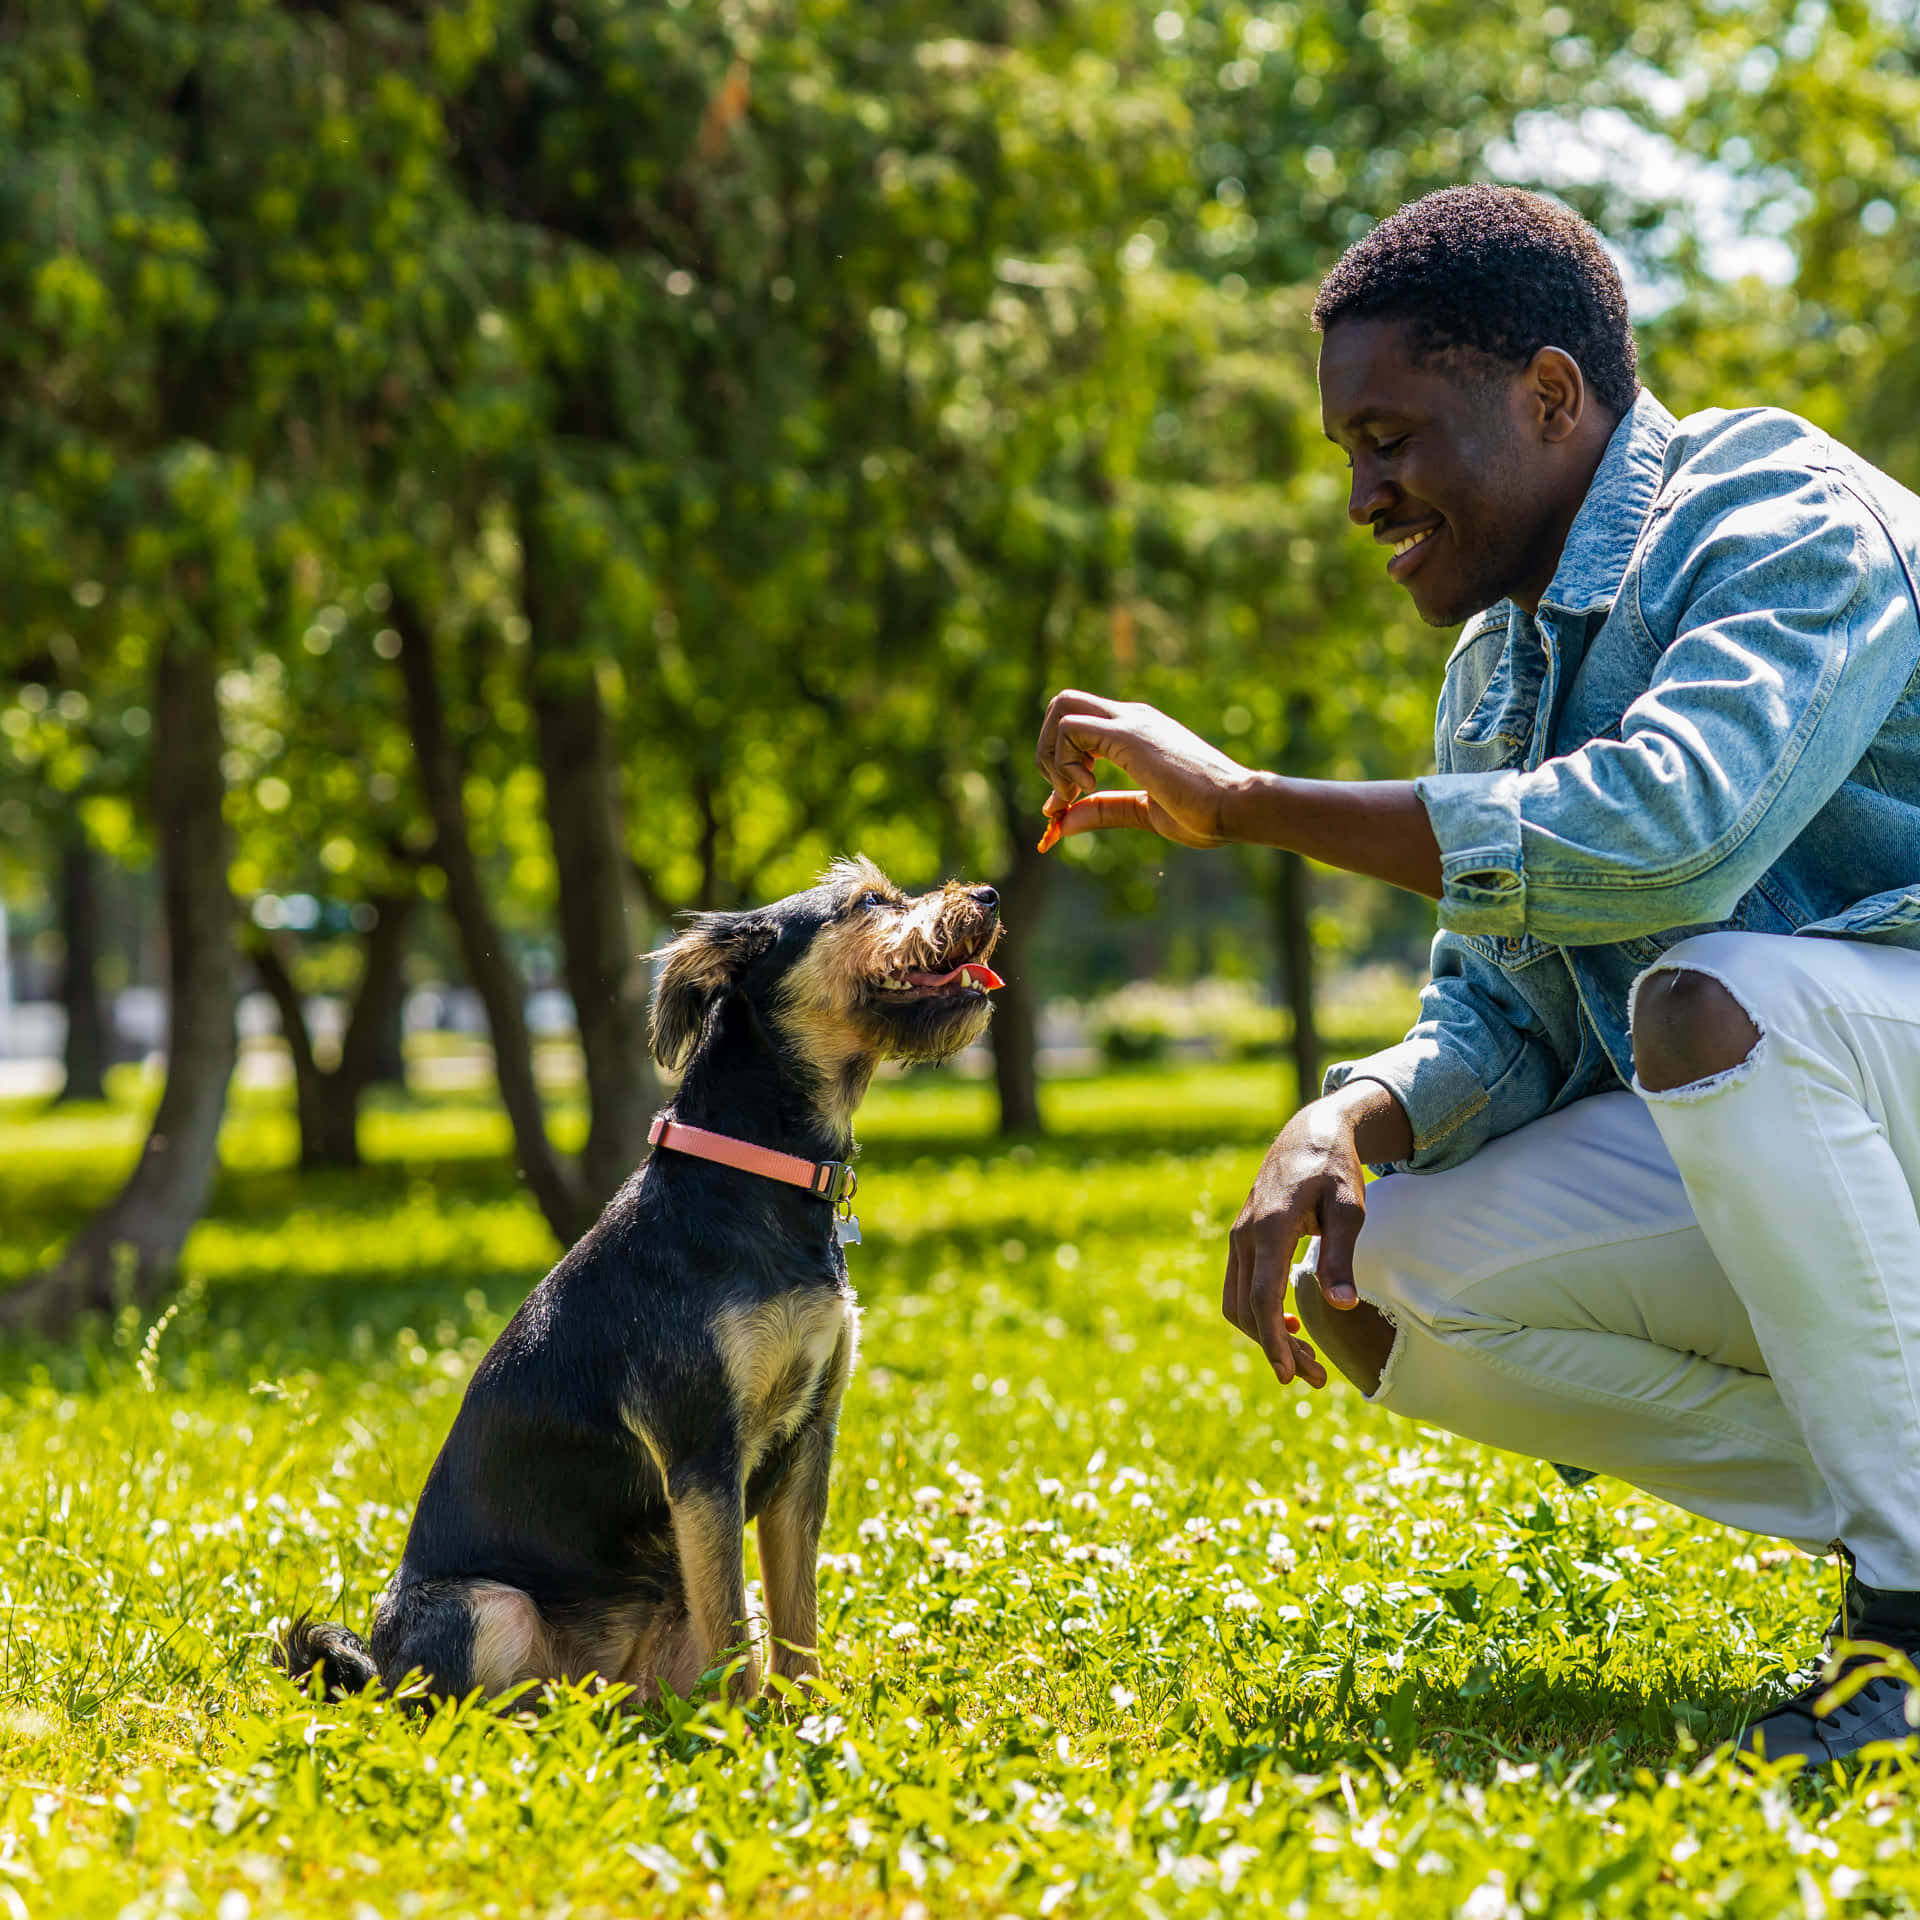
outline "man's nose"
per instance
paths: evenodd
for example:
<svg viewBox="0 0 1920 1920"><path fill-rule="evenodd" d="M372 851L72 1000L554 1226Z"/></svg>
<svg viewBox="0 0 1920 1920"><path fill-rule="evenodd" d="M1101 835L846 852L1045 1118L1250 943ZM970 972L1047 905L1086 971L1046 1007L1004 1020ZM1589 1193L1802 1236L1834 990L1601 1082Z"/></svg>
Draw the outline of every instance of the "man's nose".
<svg viewBox="0 0 1920 1920"><path fill-rule="evenodd" d="M1356 526L1367 527L1391 502L1391 489L1378 468L1370 462L1356 461L1353 470L1348 509L1350 519Z"/></svg>

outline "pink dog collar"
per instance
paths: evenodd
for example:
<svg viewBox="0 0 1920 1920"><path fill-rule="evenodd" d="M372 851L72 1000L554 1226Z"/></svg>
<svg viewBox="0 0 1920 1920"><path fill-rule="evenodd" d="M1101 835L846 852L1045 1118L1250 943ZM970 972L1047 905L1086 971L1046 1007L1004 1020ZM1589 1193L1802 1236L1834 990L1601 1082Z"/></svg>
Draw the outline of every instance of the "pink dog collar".
<svg viewBox="0 0 1920 1920"><path fill-rule="evenodd" d="M650 1144L704 1159L804 1189L836 1206L850 1203L857 1189L857 1176L849 1162L830 1160L817 1162L681 1123L662 1113L654 1118L648 1136Z"/></svg>

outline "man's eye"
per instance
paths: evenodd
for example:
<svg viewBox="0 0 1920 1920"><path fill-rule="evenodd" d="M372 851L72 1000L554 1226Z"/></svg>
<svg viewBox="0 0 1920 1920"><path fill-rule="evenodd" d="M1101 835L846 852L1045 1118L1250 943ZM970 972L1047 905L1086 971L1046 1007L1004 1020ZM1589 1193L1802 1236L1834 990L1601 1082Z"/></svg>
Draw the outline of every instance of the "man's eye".
<svg viewBox="0 0 1920 1920"><path fill-rule="evenodd" d="M1401 436L1389 441L1379 442L1376 451L1382 458L1395 458L1407 445L1410 436Z"/></svg>

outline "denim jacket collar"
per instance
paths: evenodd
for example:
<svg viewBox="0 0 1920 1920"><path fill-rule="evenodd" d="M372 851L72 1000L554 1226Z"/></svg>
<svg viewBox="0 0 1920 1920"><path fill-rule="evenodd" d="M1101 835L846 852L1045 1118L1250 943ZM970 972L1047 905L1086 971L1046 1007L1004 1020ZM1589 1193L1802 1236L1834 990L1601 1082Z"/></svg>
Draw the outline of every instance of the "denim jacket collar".
<svg viewBox="0 0 1920 1920"><path fill-rule="evenodd" d="M1569 531L1555 575L1542 598L1541 608L1579 615L1605 610L1616 597L1643 525L1662 484L1668 443L1678 423L1662 403L1643 387L1614 430L1584 500Z"/></svg>

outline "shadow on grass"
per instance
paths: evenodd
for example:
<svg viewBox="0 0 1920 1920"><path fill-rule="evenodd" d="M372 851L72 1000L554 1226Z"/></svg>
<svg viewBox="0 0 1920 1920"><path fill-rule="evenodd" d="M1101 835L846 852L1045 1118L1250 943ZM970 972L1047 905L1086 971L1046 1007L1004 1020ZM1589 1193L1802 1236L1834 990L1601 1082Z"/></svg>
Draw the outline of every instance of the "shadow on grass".
<svg viewBox="0 0 1920 1920"><path fill-rule="evenodd" d="M1239 1748L1222 1750L1222 1769L1236 1772L1271 1756L1300 1771L1321 1772L1383 1760L1402 1769L1418 1757L1450 1777L1487 1786L1525 1766L1561 1780L1580 1767L1590 1792L1636 1788L1638 1770L1684 1766L1736 1735L1754 1711L1751 1696L1691 1664L1639 1679L1611 1671L1588 1677L1524 1667L1468 1689L1414 1674L1399 1684L1352 1692L1337 1684L1326 1698L1291 1696L1242 1732Z"/></svg>

